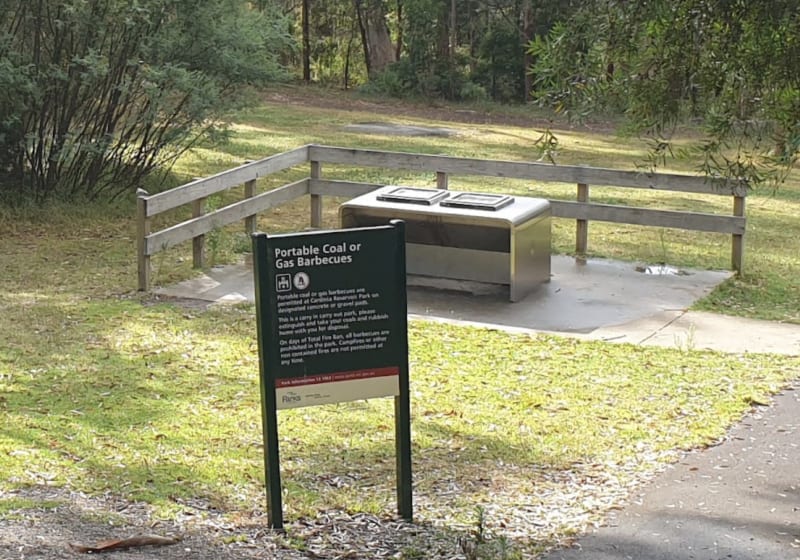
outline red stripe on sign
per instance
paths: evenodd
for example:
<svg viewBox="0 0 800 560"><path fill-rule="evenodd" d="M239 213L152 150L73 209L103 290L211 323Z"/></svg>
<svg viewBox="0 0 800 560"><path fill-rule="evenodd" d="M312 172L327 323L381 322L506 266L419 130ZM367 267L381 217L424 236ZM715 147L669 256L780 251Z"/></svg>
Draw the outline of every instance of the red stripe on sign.
<svg viewBox="0 0 800 560"><path fill-rule="evenodd" d="M399 367L392 366L390 367L358 370L316 375L310 376L276 379L275 382L275 387L280 388L301 386L346 381L367 379L381 377L395 376L399 375Z"/></svg>

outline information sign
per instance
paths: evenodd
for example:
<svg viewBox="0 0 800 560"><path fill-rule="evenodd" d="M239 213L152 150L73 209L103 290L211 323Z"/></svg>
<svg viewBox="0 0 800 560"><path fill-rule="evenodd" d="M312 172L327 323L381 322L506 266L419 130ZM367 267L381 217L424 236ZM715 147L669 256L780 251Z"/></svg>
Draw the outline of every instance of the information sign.
<svg viewBox="0 0 800 560"><path fill-rule="evenodd" d="M268 499L271 527L282 527L282 520L276 410L387 396L395 396L395 414L398 474L398 511L404 517L411 519L410 429L408 384L408 358L404 223L395 222L386 226L277 235L253 234L254 264Z"/></svg>

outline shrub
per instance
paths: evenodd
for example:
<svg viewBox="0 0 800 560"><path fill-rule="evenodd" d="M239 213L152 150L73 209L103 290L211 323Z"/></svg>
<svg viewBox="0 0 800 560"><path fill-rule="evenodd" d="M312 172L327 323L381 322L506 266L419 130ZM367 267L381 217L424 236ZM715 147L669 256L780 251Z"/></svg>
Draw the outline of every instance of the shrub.
<svg viewBox="0 0 800 560"><path fill-rule="evenodd" d="M215 127L224 114L242 101L243 86L280 78L282 72L277 55L291 41L281 30L286 28L275 10L256 11L242 0L143 0L134 3L121 0L62 0L44 3L16 0L10 8L0 11L0 23L6 31L0 38L0 89L4 98L0 112L0 190L40 201L53 196L68 198L113 198L136 188L140 181L157 169L168 168L174 159Z"/></svg>

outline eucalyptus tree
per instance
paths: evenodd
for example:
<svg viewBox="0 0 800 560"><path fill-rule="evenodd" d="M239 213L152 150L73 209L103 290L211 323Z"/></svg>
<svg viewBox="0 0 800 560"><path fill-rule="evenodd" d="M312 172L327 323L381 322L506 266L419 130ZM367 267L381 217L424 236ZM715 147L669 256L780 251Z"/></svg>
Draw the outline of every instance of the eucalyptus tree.
<svg viewBox="0 0 800 560"><path fill-rule="evenodd" d="M625 113L632 129L652 136L656 161L672 152L671 137L676 126L692 118L702 125L704 137L697 147L703 158L703 171L746 179L755 184L768 179L779 179L796 161L800 144L800 4L794 0L657 0L635 3L618 0L593 0L584 3L572 18L553 28L548 35L531 43L530 53L536 58L532 68L540 100L578 118L598 111L617 110Z"/></svg>
<svg viewBox="0 0 800 560"><path fill-rule="evenodd" d="M364 50L364 57L368 75L372 76L385 70L388 65L395 61L396 53L390 35L387 19L387 9L383 0L354 0L355 7Z"/></svg>

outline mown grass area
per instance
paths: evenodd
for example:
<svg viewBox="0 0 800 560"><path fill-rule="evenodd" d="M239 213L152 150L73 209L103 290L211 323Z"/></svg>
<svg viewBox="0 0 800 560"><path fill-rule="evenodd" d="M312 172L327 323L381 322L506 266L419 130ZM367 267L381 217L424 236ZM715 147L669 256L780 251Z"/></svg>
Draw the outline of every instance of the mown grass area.
<svg viewBox="0 0 800 560"><path fill-rule="evenodd" d="M4 474L0 489L53 483L91 494L109 492L153 504L165 518L180 513L187 502L221 510L240 520L263 510L264 494L254 309L250 306L204 310L171 305L134 294L134 267L126 255L132 244L119 220L99 217L68 230L63 223L18 225L14 234L4 231L0 339L0 468ZM622 499L626 487L674 456L675 451L713 442L755 402L762 402L797 373L791 358L754 355L741 356L585 342L546 336L534 337L414 321L410 334L415 496L418 520L466 532L478 506L487 510L486 527L502 536L504 526L519 530L514 514L521 503L547 513L548 520L524 538L514 535L514 547L533 553L576 531ZM331 507L390 515L394 509L394 456L391 400L375 400L281 412L280 423L286 514L290 522Z"/></svg>
<svg viewBox="0 0 800 560"><path fill-rule="evenodd" d="M129 204L0 211L0 473L0 491L28 485L60 485L92 494L111 493L153 504L160 516L178 516L188 501L224 511L234 521L256 516L265 508L254 309L250 306L209 309L180 306L137 294L133 210ZM796 358L635 347L544 336L521 335L413 321L410 332L414 475L418 520L464 535L480 507L489 530L508 539L520 554L532 555L593 523L623 499L627 489L682 450L714 442L743 413L797 376ZM394 512L394 453L391 400L374 400L280 412L280 432L286 515L290 523L332 507L389 516ZM796 320L796 287L788 276L797 266L787 241L795 225L788 214L799 203L789 188L772 196L756 195L751 202L750 260L754 271L715 294L704 305L757 316ZM194 177L307 142L374 145L372 138L345 135L339 125L356 120L377 120L368 113L331 112L274 104L244 116L235 128L249 147L238 152L198 152L182 162L182 172ZM725 247L690 248L656 233L649 241L633 228L598 235L593 225L590 243L599 254L640 259L633 248L653 243L653 254L669 251L669 263L684 266L707 259L725 262ZM190 274L190 247L182 247L155 259L158 282L167 283ZM308 207L300 202L263 217L260 226L269 231L301 228ZM464 138L438 139L431 151L481 154L480 134L464 124L447 123L465 129ZM236 232L219 232L219 259L230 258L247 246ZM535 132L503 126L508 138L529 138L505 149L499 139L486 150L522 150ZM556 226L556 248L569 251L569 225ZM625 140L586 134L586 140L610 147ZM0 497L0 516L24 506ZM758 263L785 262L774 279ZM393 149L417 149L413 139L394 139ZM524 192L535 187L500 183L492 188ZM755 243L761 243L762 257L753 256ZM326 220L333 220L333 204L328 205Z"/></svg>

